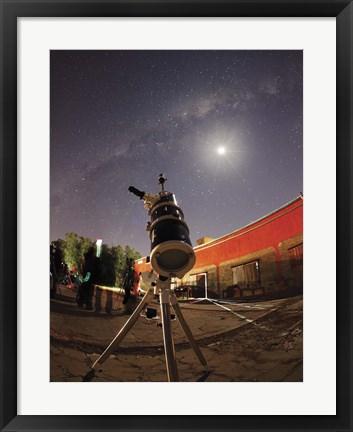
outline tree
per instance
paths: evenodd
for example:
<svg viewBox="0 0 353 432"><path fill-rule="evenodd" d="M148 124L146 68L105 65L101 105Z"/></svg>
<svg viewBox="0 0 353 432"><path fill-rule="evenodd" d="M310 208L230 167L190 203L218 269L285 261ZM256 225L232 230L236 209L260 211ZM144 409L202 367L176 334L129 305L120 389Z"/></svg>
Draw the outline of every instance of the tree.
<svg viewBox="0 0 353 432"><path fill-rule="evenodd" d="M109 247L105 243L102 247L101 256L99 260L99 275L100 283L109 286L122 286L124 279L126 270L126 262L127 258L135 260L140 258L141 256L139 252L127 245L126 245L124 250L121 245ZM74 265L79 271L85 254L90 247L94 246L94 242L90 238L79 236L75 232L70 232L65 234L65 240L60 239L53 243L57 244L62 252L63 260L71 270Z"/></svg>
<svg viewBox="0 0 353 432"><path fill-rule="evenodd" d="M63 255L64 245L64 241L60 239L59 240L51 242L50 253L50 270L54 277L57 277L61 271L62 267L62 264L64 260Z"/></svg>
<svg viewBox="0 0 353 432"><path fill-rule="evenodd" d="M115 268L116 284L121 287L123 283L125 275L126 269L126 262L127 258L135 260L141 257L139 253L128 245L123 249L121 245L116 246L118 247L113 247L112 252L114 259L115 264Z"/></svg>
<svg viewBox="0 0 353 432"><path fill-rule="evenodd" d="M52 245L55 245L56 249L60 251L63 255L63 251L65 247L65 241L63 239L59 239L50 243L52 243Z"/></svg>
<svg viewBox="0 0 353 432"><path fill-rule="evenodd" d="M134 249L127 245L125 247L125 258L129 258L135 260L136 260L142 257L141 256L139 252L138 252Z"/></svg>
<svg viewBox="0 0 353 432"><path fill-rule="evenodd" d="M124 277L125 261L125 254L123 248L119 245L116 247L112 248L113 250L115 266L116 282L117 286L122 286L123 281Z"/></svg>
<svg viewBox="0 0 353 432"><path fill-rule="evenodd" d="M84 255L88 250L90 247L94 246L94 245L91 239L87 237L80 237L79 240L79 251L80 261L82 261L84 257Z"/></svg>
<svg viewBox="0 0 353 432"><path fill-rule="evenodd" d="M63 249L65 262L70 269L74 266L79 269L84 257L84 255L88 250L88 249L94 245L91 239L86 237L80 237L75 233L71 232L65 234L65 240Z"/></svg>
<svg viewBox="0 0 353 432"><path fill-rule="evenodd" d="M110 286L114 286L116 281L115 263L115 259L114 252L113 248L109 248L106 244L102 244L102 249L101 256L99 262L99 283L103 285Z"/></svg>
<svg viewBox="0 0 353 432"><path fill-rule="evenodd" d="M78 268L80 261L80 248L79 244L80 244L79 238L77 234L72 232L70 232L65 234L65 244L63 252L64 252L64 259L69 268L76 266L76 268Z"/></svg>

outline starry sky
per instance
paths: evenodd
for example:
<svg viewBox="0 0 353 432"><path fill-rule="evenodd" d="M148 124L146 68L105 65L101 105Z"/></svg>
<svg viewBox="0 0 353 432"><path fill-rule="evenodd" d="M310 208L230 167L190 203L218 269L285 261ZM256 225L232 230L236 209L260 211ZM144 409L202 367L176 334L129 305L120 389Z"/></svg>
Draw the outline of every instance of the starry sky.
<svg viewBox="0 0 353 432"><path fill-rule="evenodd" d="M50 57L50 240L64 238L67 231L93 239L102 238L107 245L129 245L144 255L150 254L150 240L145 230L148 216L141 200L127 191L130 185L149 193L159 193L158 176L162 172L167 178L165 189L174 193L184 213L193 246L198 238L205 236L217 238L235 230L275 210L298 196L303 189L303 62L302 51L101 51L52 50Z"/></svg>

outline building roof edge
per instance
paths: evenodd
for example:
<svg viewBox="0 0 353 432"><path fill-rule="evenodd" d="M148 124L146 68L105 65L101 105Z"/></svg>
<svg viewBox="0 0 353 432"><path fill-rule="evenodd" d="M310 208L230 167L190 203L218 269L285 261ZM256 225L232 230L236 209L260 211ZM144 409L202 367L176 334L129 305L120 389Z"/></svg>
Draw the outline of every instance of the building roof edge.
<svg viewBox="0 0 353 432"><path fill-rule="evenodd" d="M277 213L282 210L283 210L296 202L300 200L303 200L303 196L302 194L278 208L267 214L235 230L216 238L213 240L207 243L202 245L198 245L193 247L194 250L201 249L207 244L207 246L209 246L213 243L219 242L219 241L240 231L258 223L263 220Z"/></svg>
<svg viewBox="0 0 353 432"><path fill-rule="evenodd" d="M258 219L251 222L246 225L242 226L242 227L228 233L214 239L204 244L195 246L192 248L195 250L200 250L203 248L208 247L214 243L216 243L228 237L253 225L254 225L271 216L290 206L296 202L303 200L303 196L301 193L300 195L287 203L267 214L263 216ZM137 260L134 262L145 259L147 257L142 257Z"/></svg>

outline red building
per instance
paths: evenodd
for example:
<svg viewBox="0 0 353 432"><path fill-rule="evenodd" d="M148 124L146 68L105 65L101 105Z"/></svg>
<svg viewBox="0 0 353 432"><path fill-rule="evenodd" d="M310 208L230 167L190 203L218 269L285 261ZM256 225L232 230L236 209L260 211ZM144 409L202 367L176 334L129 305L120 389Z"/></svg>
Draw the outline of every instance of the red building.
<svg viewBox="0 0 353 432"><path fill-rule="evenodd" d="M300 196L282 207L254 222L238 230L216 239L203 238L197 243L203 243L194 247L196 262L193 268L177 285L191 285L191 295L195 297L224 297L233 298L262 295L278 291L301 292L303 284L303 198ZM146 257L135 261L135 268L137 272L150 270L150 266L146 261Z"/></svg>

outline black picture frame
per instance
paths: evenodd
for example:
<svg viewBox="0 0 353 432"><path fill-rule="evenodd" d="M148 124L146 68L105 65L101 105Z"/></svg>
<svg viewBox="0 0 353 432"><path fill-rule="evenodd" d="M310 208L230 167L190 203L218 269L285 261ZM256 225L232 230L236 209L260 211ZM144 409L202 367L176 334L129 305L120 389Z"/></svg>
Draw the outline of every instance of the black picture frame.
<svg viewBox="0 0 353 432"><path fill-rule="evenodd" d="M0 276L1 280L1 392L0 419L1 431L80 431L185 430L287 431L323 431L352 431L352 310L352 114L352 94L353 60L352 55L353 33L353 6L351 1L316 0L306 1L297 0L287 1L238 1L234 0L222 1L169 0L159 1L113 1L82 0L64 1L0 0L1 10L1 157L1 192L0 196L1 222ZM17 90L17 17L107 17L121 17L224 17L336 17L337 33L337 279L337 414L333 416L182 416L121 416L39 416L17 415L17 297L16 288L17 262ZM328 205L335 205L328 198Z"/></svg>

